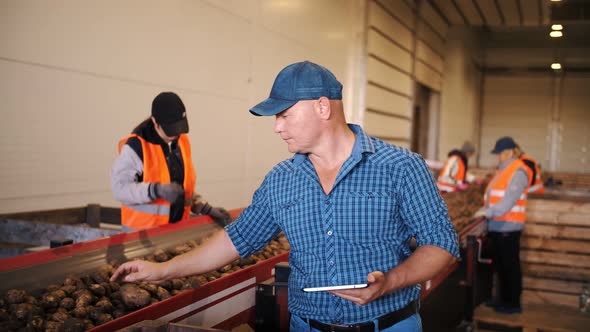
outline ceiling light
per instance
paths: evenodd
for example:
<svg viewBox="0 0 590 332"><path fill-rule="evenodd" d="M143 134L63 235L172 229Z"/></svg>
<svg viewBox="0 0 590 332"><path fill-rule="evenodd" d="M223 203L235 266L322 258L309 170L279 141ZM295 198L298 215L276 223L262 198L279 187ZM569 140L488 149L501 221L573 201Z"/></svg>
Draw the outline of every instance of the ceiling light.
<svg viewBox="0 0 590 332"><path fill-rule="evenodd" d="M549 0L552 2L561 2L561 0Z"/></svg>
<svg viewBox="0 0 590 332"><path fill-rule="evenodd" d="M560 63L552 63L551 65L551 69L558 70L560 70L562 68Z"/></svg>
<svg viewBox="0 0 590 332"><path fill-rule="evenodd" d="M563 30L563 26L560 24L553 24L551 27L551 29L555 31L559 31Z"/></svg>
<svg viewBox="0 0 590 332"><path fill-rule="evenodd" d="M562 37L563 35L562 31L551 31L549 35L551 35L549 36L555 38L559 37Z"/></svg>

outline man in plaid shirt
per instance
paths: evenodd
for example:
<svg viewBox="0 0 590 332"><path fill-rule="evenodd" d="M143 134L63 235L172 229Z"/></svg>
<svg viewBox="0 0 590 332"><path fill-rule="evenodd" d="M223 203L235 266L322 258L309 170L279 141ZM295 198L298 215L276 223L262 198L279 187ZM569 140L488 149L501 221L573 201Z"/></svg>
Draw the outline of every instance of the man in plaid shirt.
<svg viewBox="0 0 590 332"><path fill-rule="evenodd" d="M155 281L208 272L224 265L239 257L246 257L262 248L282 230L290 243L289 307L292 331L421 331L418 300L421 282L431 279L446 268L458 254L458 238L449 219L446 206L423 160L419 155L369 136L359 126L346 123L342 102L342 86L331 72L322 66L306 61L289 65L280 72L275 80L269 98L252 108L251 113L262 116L276 116L274 130L286 142L293 157L278 164L269 172L253 197L252 204L244 210L238 219L195 250L161 264L139 261L125 263L113 274L113 280L122 277L123 281ZM302 288L368 283L366 288L331 291L305 292ZM413 237L419 246L414 252L410 252L409 243Z"/></svg>

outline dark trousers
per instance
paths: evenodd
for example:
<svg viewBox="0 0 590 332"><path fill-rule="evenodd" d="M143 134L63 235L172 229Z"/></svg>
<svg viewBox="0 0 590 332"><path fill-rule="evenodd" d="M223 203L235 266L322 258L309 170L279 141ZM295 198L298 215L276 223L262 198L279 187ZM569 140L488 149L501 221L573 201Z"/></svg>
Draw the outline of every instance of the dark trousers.
<svg viewBox="0 0 590 332"><path fill-rule="evenodd" d="M509 307L520 307L521 303L520 301L522 290L522 277L520 261L520 243L521 231L515 232L488 232L493 251L493 257L494 267L498 275L499 286L498 299L501 305Z"/></svg>

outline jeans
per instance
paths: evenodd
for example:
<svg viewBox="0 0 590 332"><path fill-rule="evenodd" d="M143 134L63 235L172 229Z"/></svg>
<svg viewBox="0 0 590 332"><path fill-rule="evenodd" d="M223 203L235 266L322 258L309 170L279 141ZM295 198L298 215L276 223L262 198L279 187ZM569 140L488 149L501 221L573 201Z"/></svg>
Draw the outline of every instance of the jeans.
<svg viewBox="0 0 590 332"><path fill-rule="evenodd" d="M385 329L379 329L378 326L377 320L374 321L376 327L375 332L422 332L422 326L421 319L419 314L415 314L402 321L401 321L396 324ZM309 324L300 317L292 314L290 322L290 332L319 332L317 329L311 328Z"/></svg>

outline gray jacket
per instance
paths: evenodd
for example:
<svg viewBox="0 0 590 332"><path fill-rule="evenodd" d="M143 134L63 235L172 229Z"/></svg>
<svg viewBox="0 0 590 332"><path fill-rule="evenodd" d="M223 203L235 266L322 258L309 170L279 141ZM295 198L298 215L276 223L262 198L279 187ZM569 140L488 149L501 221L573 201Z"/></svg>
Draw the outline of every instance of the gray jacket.
<svg viewBox="0 0 590 332"><path fill-rule="evenodd" d="M528 175L525 169L519 168L511 179L504 196L501 201L491 207L486 204L486 216L488 219L488 231L499 232L508 232L521 231L524 227L524 223L520 222L508 222L496 221L488 218L500 216L508 213L528 187L529 181ZM499 170L505 169L516 158L512 158L499 166ZM489 187L491 190L493 183ZM485 194L489 195L489 191Z"/></svg>

